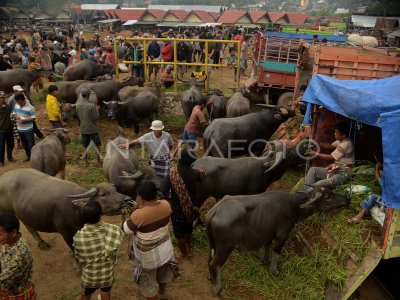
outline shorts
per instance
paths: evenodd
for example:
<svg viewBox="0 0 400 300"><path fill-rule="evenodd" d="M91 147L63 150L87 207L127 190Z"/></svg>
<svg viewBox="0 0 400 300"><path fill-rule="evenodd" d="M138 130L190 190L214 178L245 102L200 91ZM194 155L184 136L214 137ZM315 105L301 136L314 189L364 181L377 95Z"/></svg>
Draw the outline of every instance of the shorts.
<svg viewBox="0 0 400 300"><path fill-rule="evenodd" d="M181 137L182 142L186 142L191 148L195 148L196 144L197 133L189 132L185 130L182 134Z"/></svg>
<svg viewBox="0 0 400 300"><path fill-rule="evenodd" d="M98 289L99 289L103 292L110 292L110 291L112 287L113 286L109 286L107 287L91 288L87 287L83 287L84 291L84 295L91 295Z"/></svg>
<svg viewBox="0 0 400 300"><path fill-rule="evenodd" d="M159 286L160 283L168 283L172 281L173 277L173 273L169 264L167 263L157 269L153 270L142 270L138 283L140 292L143 296L147 298L154 297L158 294Z"/></svg>
<svg viewBox="0 0 400 300"><path fill-rule="evenodd" d="M101 141L99 137L98 133L95 133L91 134L81 134L82 143L84 148L87 148L89 145L91 141L99 148L101 145Z"/></svg>

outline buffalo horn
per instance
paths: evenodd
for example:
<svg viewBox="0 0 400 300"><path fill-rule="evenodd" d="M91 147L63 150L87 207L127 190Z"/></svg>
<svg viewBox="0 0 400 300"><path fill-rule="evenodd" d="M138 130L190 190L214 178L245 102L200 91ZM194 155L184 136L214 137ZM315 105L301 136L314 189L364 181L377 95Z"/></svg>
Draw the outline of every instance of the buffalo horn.
<svg viewBox="0 0 400 300"><path fill-rule="evenodd" d="M183 80L179 78L179 75L177 75L177 79L183 83L187 83L186 84L191 82L188 80Z"/></svg>
<svg viewBox="0 0 400 300"><path fill-rule="evenodd" d="M267 170L263 173L266 173L273 169L282 161L283 157L283 153L284 152L280 151L276 153L274 164Z"/></svg>
<svg viewBox="0 0 400 300"><path fill-rule="evenodd" d="M92 197L97 194L97 188L93 188L95 187L92 188L85 192L80 194L74 195L69 195L66 197L71 198L77 199L80 198L88 198Z"/></svg>
<svg viewBox="0 0 400 300"><path fill-rule="evenodd" d="M123 175L118 177L121 177L119 178L132 179L138 179L143 176L143 172L141 171L137 171L136 173L132 174L126 173L128 172L123 172Z"/></svg>
<svg viewBox="0 0 400 300"><path fill-rule="evenodd" d="M53 128L46 128L45 131L50 132L55 132L55 129Z"/></svg>
<svg viewBox="0 0 400 300"><path fill-rule="evenodd" d="M71 104L71 107L74 107L72 108L76 107L76 104Z"/></svg>
<svg viewBox="0 0 400 300"><path fill-rule="evenodd" d="M71 130L68 129L63 128L64 133L67 133Z"/></svg>
<svg viewBox="0 0 400 300"><path fill-rule="evenodd" d="M300 208L304 208L314 203L320 199L322 199L321 198L326 190L325 188L321 187L320 186L320 191L319 191L316 193L314 193L314 197L312 198L310 198L310 194L309 193L309 198L307 202L299 206Z"/></svg>
<svg viewBox="0 0 400 300"><path fill-rule="evenodd" d="M109 105L110 101L104 101L102 102L106 105Z"/></svg>
<svg viewBox="0 0 400 300"><path fill-rule="evenodd" d="M268 108L275 108L276 106L277 105L263 104L254 104L257 106Z"/></svg>

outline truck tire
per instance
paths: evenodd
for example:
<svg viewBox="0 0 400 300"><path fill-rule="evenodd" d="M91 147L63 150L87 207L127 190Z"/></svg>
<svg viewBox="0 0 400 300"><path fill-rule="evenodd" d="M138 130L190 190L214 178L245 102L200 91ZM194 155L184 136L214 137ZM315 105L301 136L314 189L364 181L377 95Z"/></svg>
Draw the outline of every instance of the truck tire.
<svg viewBox="0 0 400 300"><path fill-rule="evenodd" d="M293 102L293 98L294 94L293 92L286 92L282 94L281 94L278 99L277 104L279 106L281 106L288 109L292 109Z"/></svg>

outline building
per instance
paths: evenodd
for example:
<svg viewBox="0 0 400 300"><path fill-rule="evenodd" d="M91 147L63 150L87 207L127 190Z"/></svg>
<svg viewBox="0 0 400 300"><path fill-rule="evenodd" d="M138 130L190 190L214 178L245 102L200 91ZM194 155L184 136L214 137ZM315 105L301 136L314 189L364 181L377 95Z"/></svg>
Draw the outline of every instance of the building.
<svg viewBox="0 0 400 300"><path fill-rule="evenodd" d="M146 8L151 9L159 9L167 11L172 10L176 10L195 11L202 10L208 12L212 12L219 13L223 11L228 9L228 7L224 6L217 5L213 6L207 5L155 5L151 4Z"/></svg>

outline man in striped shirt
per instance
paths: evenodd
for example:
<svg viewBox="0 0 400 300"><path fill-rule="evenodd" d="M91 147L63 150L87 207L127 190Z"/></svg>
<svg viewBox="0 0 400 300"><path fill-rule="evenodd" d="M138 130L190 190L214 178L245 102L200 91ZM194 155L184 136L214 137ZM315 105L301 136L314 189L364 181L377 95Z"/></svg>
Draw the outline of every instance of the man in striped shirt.
<svg viewBox="0 0 400 300"><path fill-rule="evenodd" d="M325 167L311 167L307 173L305 180L305 184L304 191L309 191L312 189L312 185L321 186L329 188L333 188L343 183L346 177L345 174L345 170L354 166L354 159L353 146L352 141L348 138L350 128L348 124L343 122L336 125L334 134L336 141L331 144L329 143L321 143L320 146L329 150L334 150L329 154L325 154L310 150L309 151L308 155L315 158L318 157L328 162L334 162Z"/></svg>
<svg viewBox="0 0 400 300"><path fill-rule="evenodd" d="M13 116L16 121L18 133L20 137L21 142L26 154L27 158L22 161L24 162L29 161L31 156L31 150L35 143L34 138L34 132L33 123L36 118L36 113L34 107L29 103L27 101L24 94L20 93L15 96L16 103L13 112Z"/></svg>

